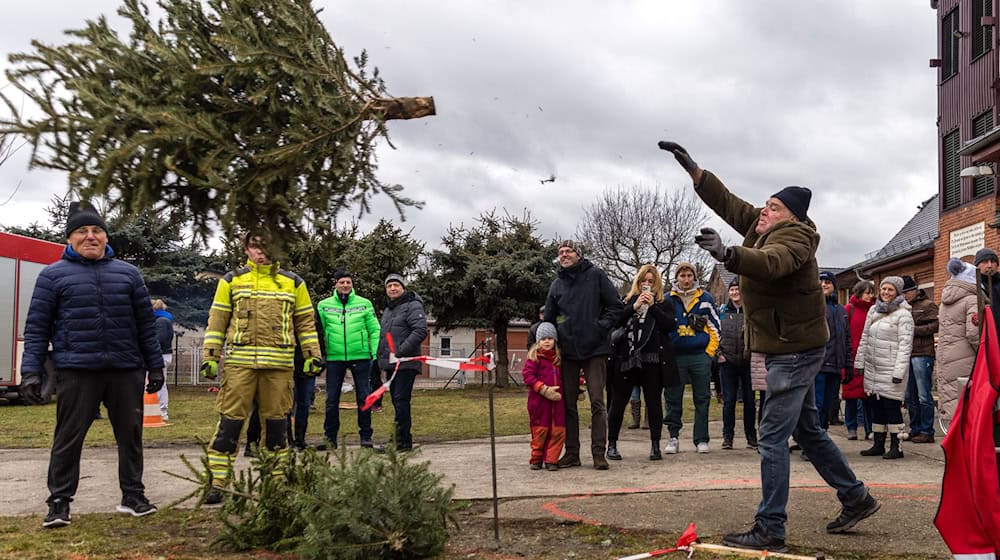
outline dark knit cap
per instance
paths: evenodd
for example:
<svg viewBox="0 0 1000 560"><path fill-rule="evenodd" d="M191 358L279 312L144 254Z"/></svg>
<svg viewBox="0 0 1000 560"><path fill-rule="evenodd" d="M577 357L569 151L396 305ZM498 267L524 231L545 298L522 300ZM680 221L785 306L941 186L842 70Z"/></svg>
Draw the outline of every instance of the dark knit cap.
<svg viewBox="0 0 1000 560"><path fill-rule="evenodd" d="M404 278L399 274L395 273L391 273L385 278L384 284L387 285L391 282L398 282L405 289L406 284Z"/></svg>
<svg viewBox="0 0 1000 560"><path fill-rule="evenodd" d="M733 277L728 285L730 288L735 286L738 287L739 285L739 277L738 275Z"/></svg>
<svg viewBox="0 0 1000 560"><path fill-rule="evenodd" d="M787 186L771 196L780 199L784 204L799 220L804 221L808 219L807 214L811 198L811 190L807 188L798 186Z"/></svg>
<svg viewBox="0 0 1000 560"><path fill-rule="evenodd" d="M107 227L105 222L91 207L85 207L81 208L79 202L74 202L70 204L66 228L66 236L68 237L72 232L81 227L88 226L98 226L107 231Z"/></svg>
<svg viewBox="0 0 1000 560"><path fill-rule="evenodd" d="M913 277L909 275L902 276L903 282L903 287L902 292L906 292L917 289L917 285Z"/></svg>
<svg viewBox="0 0 1000 560"><path fill-rule="evenodd" d="M983 248L978 251L975 255L973 265L978 266L981 262L989 260L1000 263L997 253L991 249L987 248Z"/></svg>
<svg viewBox="0 0 1000 560"><path fill-rule="evenodd" d="M340 279L345 277L352 278L352 274L344 268L338 268L333 272L333 277L335 281L339 281Z"/></svg>
<svg viewBox="0 0 1000 560"><path fill-rule="evenodd" d="M836 275L829 271L823 271L819 273L819 278L821 281L825 280L831 282L836 289L837 286Z"/></svg>
<svg viewBox="0 0 1000 560"><path fill-rule="evenodd" d="M557 249L560 249L566 247L572 250L578 254L582 259L583 255L583 250L579 243L573 240L568 239L560 241Z"/></svg>

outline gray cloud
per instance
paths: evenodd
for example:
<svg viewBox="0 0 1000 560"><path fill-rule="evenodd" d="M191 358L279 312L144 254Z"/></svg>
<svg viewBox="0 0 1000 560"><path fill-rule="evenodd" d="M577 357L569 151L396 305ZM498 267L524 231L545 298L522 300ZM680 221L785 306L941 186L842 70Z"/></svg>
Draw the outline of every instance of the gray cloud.
<svg viewBox="0 0 1000 560"><path fill-rule="evenodd" d="M572 234L584 208L606 187L640 184L690 189L690 181L668 155L656 149L656 140L667 138L683 143L702 166L716 172L736 193L757 204L785 184L802 184L815 189L811 212L824 234L819 259L826 266L848 266L887 241L937 189L935 71L926 67L936 50L936 13L926 5L906 0L819 2L789 0L652 2L461 2L457 0L394 2L345 1L316 3L331 34L351 56L366 48L393 95L434 95L439 115L424 120L390 123L390 133L397 150L380 149L380 174L387 182L404 184L407 195L427 202L424 211L409 211L407 225L433 248L449 224L471 223L480 212L496 207L517 214L529 208L545 236ZM0 49L25 50L31 37L58 43L59 31L118 5L109 1L36 0L30 7L13 7L0 25ZM25 173L23 166L11 164L0 170L0 189L23 176L33 192L0 209L0 223L27 223L65 182L52 174ZM395 213L390 204L380 200L363 225ZM552 173L557 182L538 184Z"/></svg>

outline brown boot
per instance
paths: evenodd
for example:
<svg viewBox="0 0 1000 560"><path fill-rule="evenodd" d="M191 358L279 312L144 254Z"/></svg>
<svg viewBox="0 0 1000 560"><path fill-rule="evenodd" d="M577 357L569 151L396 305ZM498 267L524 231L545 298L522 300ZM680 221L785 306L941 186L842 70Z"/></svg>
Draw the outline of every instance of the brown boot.
<svg viewBox="0 0 1000 560"><path fill-rule="evenodd" d="M631 423L626 427L629 429L637 429L640 427L641 407L641 401L637 400L630 400L631 410Z"/></svg>
<svg viewBox="0 0 1000 560"><path fill-rule="evenodd" d="M599 470L609 470L609 463L605 458L604 453L593 455L594 469Z"/></svg>

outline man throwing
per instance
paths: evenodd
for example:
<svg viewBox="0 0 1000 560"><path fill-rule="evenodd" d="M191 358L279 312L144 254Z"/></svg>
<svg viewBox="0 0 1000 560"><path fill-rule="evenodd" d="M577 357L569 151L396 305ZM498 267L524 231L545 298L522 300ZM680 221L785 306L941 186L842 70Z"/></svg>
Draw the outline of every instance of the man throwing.
<svg viewBox="0 0 1000 560"><path fill-rule="evenodd" d="M659 148L669 151L693 179L697 195L732 227L745 236L741 246L726 247L718 233L705 227L695 241L730 271L740 275L740 287L746 311L749 349L765 356L767 393L759 429L762 495L753 527L749 531L725 535L724 545L776 552L788 550L785 545L790 469L787 440L794 430L799 444L823 479L835 489L843 510L825 529L830 533L843 533L879 510L880 505L857 478L838 447L819 426L815 397L815 379L823 363L828 333L816 255L820 237L807 213L812 191L798 186L785 187L767 200L763 208L757 208L729 192L717 177L699 167L683 147L673 142L660 141Z"/></svg>

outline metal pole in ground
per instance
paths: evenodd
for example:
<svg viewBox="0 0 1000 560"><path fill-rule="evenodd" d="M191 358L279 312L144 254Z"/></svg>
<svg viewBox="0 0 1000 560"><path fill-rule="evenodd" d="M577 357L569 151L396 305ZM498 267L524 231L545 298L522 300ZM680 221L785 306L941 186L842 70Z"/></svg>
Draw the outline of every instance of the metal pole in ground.
<svg viewBox="0 0 1000 560"><path fill-rule="evenodd" d="M498 493L497 488L497 475L496 460L495 437L494 393L495 377L495 369L491 361L487 373L485 374L490 381L488 389L490 442L491 452L492 482L493 523L494 535L495 540L499 541ZM488 354L490 351L490 343L488 338L486 349Z"/></svg>

